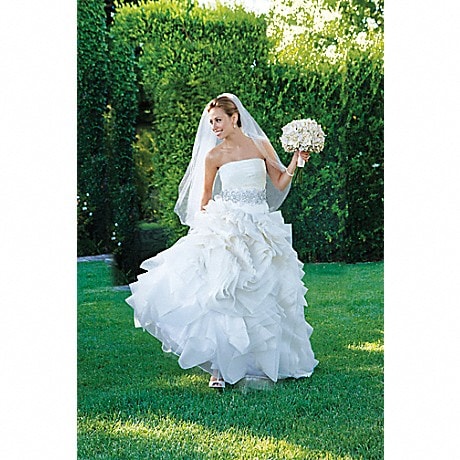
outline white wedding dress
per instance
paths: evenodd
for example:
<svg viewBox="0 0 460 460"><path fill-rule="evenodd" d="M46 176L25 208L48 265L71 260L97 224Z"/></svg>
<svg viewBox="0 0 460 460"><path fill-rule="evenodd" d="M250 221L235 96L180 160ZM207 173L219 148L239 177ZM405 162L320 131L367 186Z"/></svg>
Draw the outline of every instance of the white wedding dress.
<svg viewBox="0 0 460 460"><path fill-rule="evenodd" d="M291 227L285 223L280 212L269 212L265 197L266 170L264 159L255 158L227 163L218 169L223 191L208 203L205 212L198 213L193 228L172 247L143 262L141 268L147 270L130 287L132 294L126 301L134 310L135 325L146 330L163 343L163 350L178 355L180 366L185 369L198 366L211 374L213 369L218 369L226 382L233 383L250 376L267 377L273 381L284 378L310 376L318 362L314 356L309 339L313 329L305 320L304 311L306 289L302 282L304 272L291 243Z"/></svg>

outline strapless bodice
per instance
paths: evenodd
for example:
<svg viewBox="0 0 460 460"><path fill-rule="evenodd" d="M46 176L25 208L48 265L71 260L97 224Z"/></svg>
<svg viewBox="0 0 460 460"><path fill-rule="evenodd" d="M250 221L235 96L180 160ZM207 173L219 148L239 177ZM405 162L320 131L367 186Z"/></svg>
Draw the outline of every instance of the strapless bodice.
<svg viewBox="0 0 460 460"><path fill-rule="evenodd" d="M242 190L246 189L261 190L265 190L266 182L266 170L264 160L260 158L253 158L249 159L229 162L220 167L219 172L223 191L228 190Z"/></svg>
<svg viewBox="0 0 460 460"><path fill-rule="evenodd" d="M219 174L221 182L222 188L220 195L223 200L228 203L233 203L240 206L244 205L257 206L262 205L264 211L266 206L266 172L264 160L259 158L250 158L252 159L241 160L225 163L219 170Z"/></svg>

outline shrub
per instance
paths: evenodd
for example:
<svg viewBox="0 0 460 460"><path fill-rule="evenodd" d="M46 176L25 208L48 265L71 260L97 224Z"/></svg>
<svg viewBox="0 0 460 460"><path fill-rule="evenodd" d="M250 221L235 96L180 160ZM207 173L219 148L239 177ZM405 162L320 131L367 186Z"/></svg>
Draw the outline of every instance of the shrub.
<svg viewBox="0 0 460 460"><path fill-rule="evenodd" d="M137 268L132 249L135 243L135 231L139 216L139 203L135 181L135 168L133 152L133 144L135 140L135 123L137 114L138 98L138 92L134 67L134 51L129 44L117 39L116 35L111 34L110 51L110 111L108 137L110 165L110 193L112 205L112 221L117 224L117 245L114 250L114 260L121 271L130 279Z"/></svg>
<svg viewBox="0 0 460 460"><path fill-rule="evenodd" d="M77 19L78 24L77 85L77 136L78 148L77 161L78 191L90 194L92 203L92 220L86 220L78 219L79 251L105 251L109 243L108 236L108 229L110 218L110 200L108 190L108 164L105 149L105 123L104 119L107 103L107 81L108 61L105 17L103 0L78 0L77 6L78 10Z"/></svg>
<svg viewBox="0 0 460 460"><path fill-rule="evenodd" d="M130 270L126 270L126 266L120 266L120 258L116 258L112 268L113 281L115 285L123 285L135 281L138 275L144 272L140 267L142 261L154 256L168 247L167 243L170 236L168 228L156 223L140 222L135 229L133 243L130 249L130 258L132 266Z"/></svg>
<svg viewBox="0 0 460 460"><path fill-rule="evenodd" d="M282 208L287 221L292 222L294 244L302 261L333 261L344 260L350 262L382 259L383 255L383 76L380 68L373 59L362 55L350 55L344 66L307 70L287 64L271 64L268 79L278 96L271 107L270 117L272 129L268 123L266 129L276 148L280 152L279 128L294 118L314 118L322 125L327 135L324 151L312 157L303 175L303 182L294 186Z"/></svg>
<svg viewBox="0 0 460 460"><path fill-rule="evenodd" d="M154 161L155 141L151 129L143 128L139 128L136 137L137 140L134 146L135 178L137 193L140 203L140 218L152 222L157 220L159 204L159 193L157 187L155 187L154 170Z"/></svg>
<svg viewBox="0 0 460 460"><path fill-rule="evenodd" d="M90 195L88 192L84 193L78 192L77 199L77 256L84 256L92 254L97 254L102 252L101 243L94 239L94 213Z"/></svg>

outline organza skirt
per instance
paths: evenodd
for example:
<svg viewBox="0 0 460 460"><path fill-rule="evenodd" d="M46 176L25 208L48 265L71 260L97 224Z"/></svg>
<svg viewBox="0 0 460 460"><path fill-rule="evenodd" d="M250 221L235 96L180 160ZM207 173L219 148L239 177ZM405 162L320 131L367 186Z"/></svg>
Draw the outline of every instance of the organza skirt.
<svg viewBox="0 0 460 460"><path fill-rule="evenodd" d="M135 325L144 329L162 342L164 351L179 355L179 365L185 369L197 366L210 373L217 368L227 383L235 383L246 377L270 378L274 383L279 379L290 377L296 378L310 376L318 362L315 358L310 343L312 328L305 320L305 295L307 291L302 281L304 272L291 243L291 227L284 222L280 211L269 213L266 203L253 205L224 201L218 196L208 204L206 211L199 214L192 229L172 247L143 262L141 266L145 271L130 287L132 295L125 301L134 309Z"/></svg>

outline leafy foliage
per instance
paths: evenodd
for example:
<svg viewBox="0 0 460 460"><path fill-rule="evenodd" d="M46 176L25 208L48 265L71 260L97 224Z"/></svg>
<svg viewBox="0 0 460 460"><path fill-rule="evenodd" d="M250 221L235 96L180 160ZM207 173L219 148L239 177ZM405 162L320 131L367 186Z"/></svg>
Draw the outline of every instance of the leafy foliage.
<svg viewBox="0 0 460 460"><path fill-rule="evenodd" d="M77 162L78 186L79 192L91 195L92 209L92 219L78 219L79 255L103 251L109 243L108 234L108 228L110 217L110 200L108 190L108 161L105 149L105 126L104 117L107 103L108 55L103 3L97 0L79 0L77 5L78 11L77 102L78 106L77 119L77 128L78 156Z"/></svg>
<svg viewBox="0 0 460 460"><path fill-rule="evenodd" d="M139 203L136 186L133 146L135 139L135 122L137 114L138 94L134 69L134 57L133 50L130 46L113 35L110 48L110 105L109 131L110 161L110 188L112 204L112 220L117 223L119 235L117 246L114 251L114 258L119 268L126 276L127 280L131 280L137 264L133 248L135 244L135 235L139 214Z"/></svg>
<svg viewBox="0 0 460 460"><path fill-rule="evenodd" d="M324 152L313 155L306 168L302 183L294 186L282 209L286 220L293 223L294 243L301 259L307 261L361 261L378 260L383 257L383 78L380 67L371 59L360 54L342 65L340 71L336 68L306 71L286 64L271 64L270 69L272 83L279 97L272 108L270 120L273 128L267 130L277 149L281 149L277 127L282 126L294 118L312 117L322 125L327 135ZM293 70L297 70L296 77L292 78Z"/></svg>
<svg viewBox="0 0 460 460"><path fill-rule="evenodd" d="M282 209L287 222L292 222L295 248L303 261L364 261L381 259L383 254L383 6L375 0L346 2L318 0L298 3L293 1L291 11L278 10L278 2L267 18L245 12L241 7L230 8L220 5L213 9L199 7L188 1L157 0L135 4L119 4L110 32L111 110L107 118L110 149L114 220L120 224L121 247L118 254L126 260L128 253L121 256L132 240L136 219L154 220L171 229L170 244L186 232L173 211L179 183L190 159L195 132L204 106L213 96L226 91L237 94L271 139L283 162L288 163L291 156L282 151L279 140L282 126L296 118L314 118L322 125L327 135L325 151L312 157L303 175L303 183L294 186ZM291 25L295 33L284 47L279 44L287 38L278 34L288 32ZM138 124L137 142L134 128Z"/></svg>
<svg viewBox="0 0 460 460"><path fill-rule="evenodd" d="M140 204L140 214L142 218L152 222L156 220L159 206L159 194L158 190L154 185L154 168L152 154L155 148L155 139L151 129L139 128L136 137L136 142L134 146L135 177L137 193Z"/></svg>
<svg viewBox="0 0 460 460"><path fill-rule="evenodd" d="M293 63L300 64L303 68L318 69L346 61L349 53L356 50L372 52L377 59L381 59L383 51L383 3L378 0L353 0L349 1L335 0L292 0L288 2L275 2L269 14L269 20L268 32L275 43L270 57L274 62Z"/></svg>

